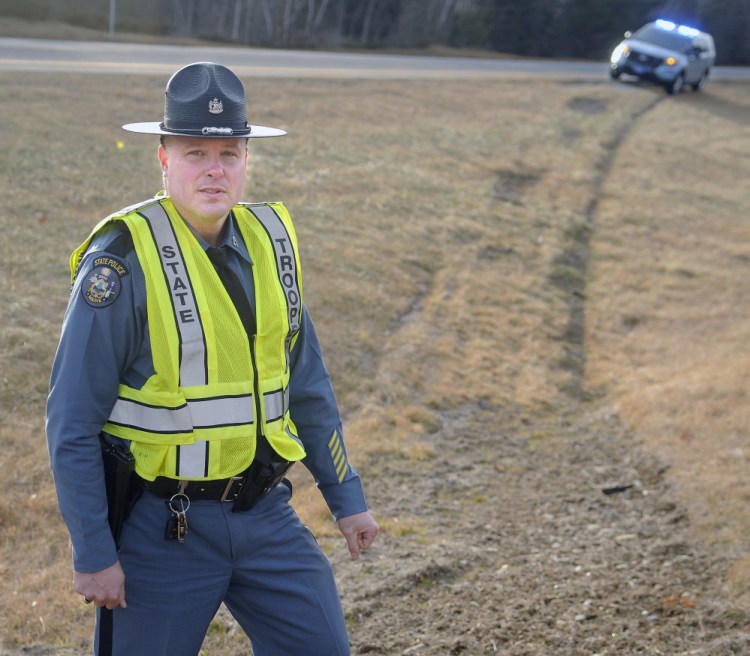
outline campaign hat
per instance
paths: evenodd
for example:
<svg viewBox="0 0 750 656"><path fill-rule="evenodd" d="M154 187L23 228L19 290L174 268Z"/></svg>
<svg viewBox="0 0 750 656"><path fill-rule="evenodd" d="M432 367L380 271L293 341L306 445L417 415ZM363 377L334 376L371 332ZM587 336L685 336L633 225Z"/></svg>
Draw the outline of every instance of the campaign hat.
<svg viewBox="0 0 750 656"><path fill-rule="evenodd" d="M245 87L236 74L224 66L209 62L196 62L182 68L172 75L165 88L164 118L162 122L131 123L121 126L126 130L138 133L212 138L233 137L253 138L282 136L287 133L282 129L248 124Z"/></svg>

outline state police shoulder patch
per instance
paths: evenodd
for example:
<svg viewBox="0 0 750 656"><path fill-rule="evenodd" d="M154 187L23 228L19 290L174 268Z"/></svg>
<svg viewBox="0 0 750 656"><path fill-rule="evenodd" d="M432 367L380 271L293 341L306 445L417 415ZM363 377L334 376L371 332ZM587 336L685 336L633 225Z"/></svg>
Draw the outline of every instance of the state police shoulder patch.
<svg viewBox="0 0 750 656"><path fill-rule="evenodd" d="M122 288L121 277L128 275L128 271L122 261L109 255L94 258L93 263L94 267L83 282L81 289L84 300L93 307L100 308L111 305L118 297Z"/></svg>

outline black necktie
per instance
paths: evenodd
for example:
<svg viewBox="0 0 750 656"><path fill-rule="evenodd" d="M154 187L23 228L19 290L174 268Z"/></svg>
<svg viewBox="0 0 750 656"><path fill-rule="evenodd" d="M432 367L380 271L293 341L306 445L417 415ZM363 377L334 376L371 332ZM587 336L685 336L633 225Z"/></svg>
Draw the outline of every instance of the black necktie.
<svg viewBox="0 0 750 656"><path fill-rule="evenodd" d="M207 255L213 264L241 319L249 338L252 339L256 332L256 326L255 315L242 285L237 275L233 272L228 263L227 251L223 248L208 247L206 251Z"/></svg>

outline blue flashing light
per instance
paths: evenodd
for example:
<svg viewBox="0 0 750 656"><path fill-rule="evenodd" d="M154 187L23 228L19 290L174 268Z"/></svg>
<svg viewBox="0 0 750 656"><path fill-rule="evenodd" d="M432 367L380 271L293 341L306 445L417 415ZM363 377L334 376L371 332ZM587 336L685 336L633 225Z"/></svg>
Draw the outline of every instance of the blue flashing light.
<svg viewBox="0 0 750 656"><path fill-rule="evenodd" d="M668 31L672 31L676 29L677 25L673 22L661 19L657 19L655 22L656 26L660 28Z"/></svg>
<svg viewBox="0 0 750 656"><path fill-rule="evenodd" d="M690 27L684 26L679 26L677 30L679 34L689 37L694 37L699 34L699 30Z"/></svg>
<svg viewBox="0 0 750 656"><path fill-rule="evenodd" d="M654 22L657 27L666 31L675 31L681 35L692 38L700 34L699 30L694 28L682 25L678 25L670 20L658 19Z"/></svg>

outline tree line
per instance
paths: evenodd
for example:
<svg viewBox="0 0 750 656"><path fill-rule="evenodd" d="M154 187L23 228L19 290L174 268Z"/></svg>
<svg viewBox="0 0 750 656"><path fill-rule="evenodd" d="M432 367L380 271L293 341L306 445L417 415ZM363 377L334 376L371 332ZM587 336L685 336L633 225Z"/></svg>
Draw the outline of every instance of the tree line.
<svg viewBox="0 0 750 656"><path fill-rule="evenodd" d="M109 9L114 6L118 31L142 31L231 42L253 46L309 48L355 47L362 48L420 48L437 45L536 57L605 58L625 32L660 17L712 32L717 45L719 64L750 64L750 0L27 0L23 3L0 0L0 14L49 18L106 28Z"/></svg>

